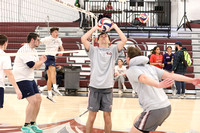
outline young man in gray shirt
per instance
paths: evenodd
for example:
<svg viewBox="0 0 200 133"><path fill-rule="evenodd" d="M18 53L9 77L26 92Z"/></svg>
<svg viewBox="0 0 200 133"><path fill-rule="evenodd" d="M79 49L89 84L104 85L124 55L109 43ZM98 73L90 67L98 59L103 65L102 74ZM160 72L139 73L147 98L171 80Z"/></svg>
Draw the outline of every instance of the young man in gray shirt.
<svg viewBox="0 0 200 133"><path fill-rule="evenodd" d="M131 133L147 133L151 131L155 131L158 126L162 126L161 125L167 117L168 118L171 112L171 105L169 101L167 96L164 91L163 88L171 87L171 86L174 82L173 80L181 81L185 81L186 82L191 83L197 86L200 86L200 79L195 78L191 78L176 74L170 73L168 72L151 65L147 64L149 60L148 57L142 56L141 51L137 48L132 47L128 47L127 52L126 60L129 65L129 69L127 71L127 76L131 85L135 88L138 95L139 101L139 103L143 109L143 112L137 116L134 122L134 125L131 130ZM161 79L165 79L162 82Z"/></svg>
<svg viewBox="0 0 200 133"><path fill-rule="evenodd" d="M89 88L90 88L89 98L88 105L89 114L88 119L86 125L86 133L92 133L93 124L95 120L98 110L102 110L104 115L105 127L104 126L105 133L110 133L112 125L111 120L112 100L113 100L112 89L114 85L114 77L113 79L115 63L118 57L120 52L123 48L127 41L127 39L123 33L116 24L113 23L111 28L109 29L115 29L119 36L121 40L118 44L113 46L109 46L110 41L110 37L107 33L103 33L99 34L98 39L99 47L95 47L87 40L92 34L94 32L97 30L101 31L103 29L100 29L97 25L90 30L84 35L82 36L81 40L83 44L84 45L90 59L91 65L91 72Z"/></svg>

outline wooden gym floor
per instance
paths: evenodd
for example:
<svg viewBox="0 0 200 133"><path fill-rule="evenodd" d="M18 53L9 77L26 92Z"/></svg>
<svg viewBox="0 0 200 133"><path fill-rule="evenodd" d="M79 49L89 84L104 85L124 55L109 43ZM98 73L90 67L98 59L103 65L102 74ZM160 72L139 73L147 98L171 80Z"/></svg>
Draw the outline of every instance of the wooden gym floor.
<svg viewBox="0 0 200 133"><path fill-rule="evenodd" d="M44 133L54 133L58 132L62 133L67 132L71 133L83 132L85 123L87 119L88 113L86 113L80 117L79 116L87 110L87 97L73 96L55 96L56 103L53 103L50 101L43 95L42 97L43 99L37 122L40 127L44 129ZM162 126L157 129L157 131L163 131L169 133L200 133L200 99L170 99L172 106L172 112L169 118L164 122ZM26 99L18 101L15 94L5 94L4 103L4 108L0 110L0 133L16 132L20 132L21 125L25 124L24 123L25 115L25 111L27 103ZM113 101L113 106L112 119L113 125L112 130L119 133L128 132L132 126L134 118L142 111L138 103L138 98L117 98L115 97ZM94 132L101 133L103 132L104 123L103 118L101 110L98 114L94 124L95 129Z"/></svg>

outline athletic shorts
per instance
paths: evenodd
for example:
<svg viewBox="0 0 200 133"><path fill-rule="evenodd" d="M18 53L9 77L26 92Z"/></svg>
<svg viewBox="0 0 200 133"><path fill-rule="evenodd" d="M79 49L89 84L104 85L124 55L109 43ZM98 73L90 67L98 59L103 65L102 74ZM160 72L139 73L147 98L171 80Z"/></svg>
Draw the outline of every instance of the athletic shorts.
<svg viewBox="0 0 200 133"><path fill-rule="evenodd" d="M0 87L0 108L3 108L4 100L4 88L2 87Z"/></svg>
<svg viewBox="0 0 200 133"><path fill-rule="evenodd" d="M26 98L34 95L38 93L39 93L39 91L35 81L33 80L34 81L22 80L24 81L17 82L17 84L22 94L22 98Z"/></svg>
<svg viewBox="0 0 200 133"><path fill-rule="evenodd" d="M147 112L142 112L139 118L134 125L135 127L136 128L141 131L145 133L152 131L155 131L158 126L162 126L161 125L164 121L169 116L171 112L171 105L169 106L164 108L153 110L151 110Z"/></svg>
<svg viewBox="0 0 200 133"><path fill-rule="evenodd" d="M45 62L45 70L48 70L49 66L55 66L55 56L47 55L46 58L47 56L47 60Z"/></svg>
<svg viewBox="0 0 200 133"><path fill-rule="evenodd" d="M97 111L100 110L106 112L111 112L112 110L113 93L113 92L112 88L104 89L98 89L91 87L89 87L90 90L89 95L88 106L88 110L95 112L99 112Z"/></svg>

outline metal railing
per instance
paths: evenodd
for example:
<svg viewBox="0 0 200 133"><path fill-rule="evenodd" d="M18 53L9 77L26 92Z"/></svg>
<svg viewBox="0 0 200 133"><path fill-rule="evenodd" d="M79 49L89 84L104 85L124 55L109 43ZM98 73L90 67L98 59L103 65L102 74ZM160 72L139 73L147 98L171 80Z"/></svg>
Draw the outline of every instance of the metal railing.
<svg viewBox="0 0 200 133"><path fill-rule="evenodd" d="M171 4L170 0L153 0L149 1L145 0L132 0L124 2L120 2L117 0L112 1L108 0L99 1L95 0L91 0L89 1L85 1L84 6L85 10L92 12L100 19L103 17L107 16L108 13L114 22L118 24L118 26L122 27L129 30L128 32L134 31L138 30L136 31L148 32L148 33L156 31L157 32L165 31L168 32L168 37L170 36L171 26ZM141 23L139 20L141 14L144 14L148 16L149 20L145 23ZM112 8L113 9L107 10L106 11L106 6L110 1ZM87 23L89 27L91 23Z"/></svg>

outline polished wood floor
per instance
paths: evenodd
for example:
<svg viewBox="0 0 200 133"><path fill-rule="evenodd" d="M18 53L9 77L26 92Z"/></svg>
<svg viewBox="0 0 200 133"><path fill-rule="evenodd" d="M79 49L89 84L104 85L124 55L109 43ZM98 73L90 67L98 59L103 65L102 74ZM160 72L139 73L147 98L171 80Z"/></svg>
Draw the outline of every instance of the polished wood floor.
<svg viewBox="0 0 200 133"><path fill-rule="evenodd" d="M54 96L57 102L55 103L50 102L44 95L43 99L40 112L37 121L38 124L43 124L54 123L73 118L79 118L82 124L86 124L85 123L87 119L88 113L84 114L83 116L79 117L78 116L87 110L87 97L69 96ZM157 129L159 131L164 131L168 133L184 133L187 131L192 131L196 133L200 132L200 100L196 99L190 100L192 99L170 99L172 106L172 112L169 118L164 122L162 126ZM113 105L112 119L113 125L113 130L120 131L125 131L125 132L129 131L132 126L133 121L136 116L142 111L138 103L138 98L114 98ZM17 100L16 95L14 94L5 94L5 101L4 108L0 110L0 128L2 124L5 125L19 125L19 126L23 125L25 117L25 112L27 101L25 100ZM94 127L102 129L104 125L103 117L102 112L98 112L97 118L95 122ZM48 130L49 133L55 131ZM0 130L1 133L1 127Z"/></svg>

